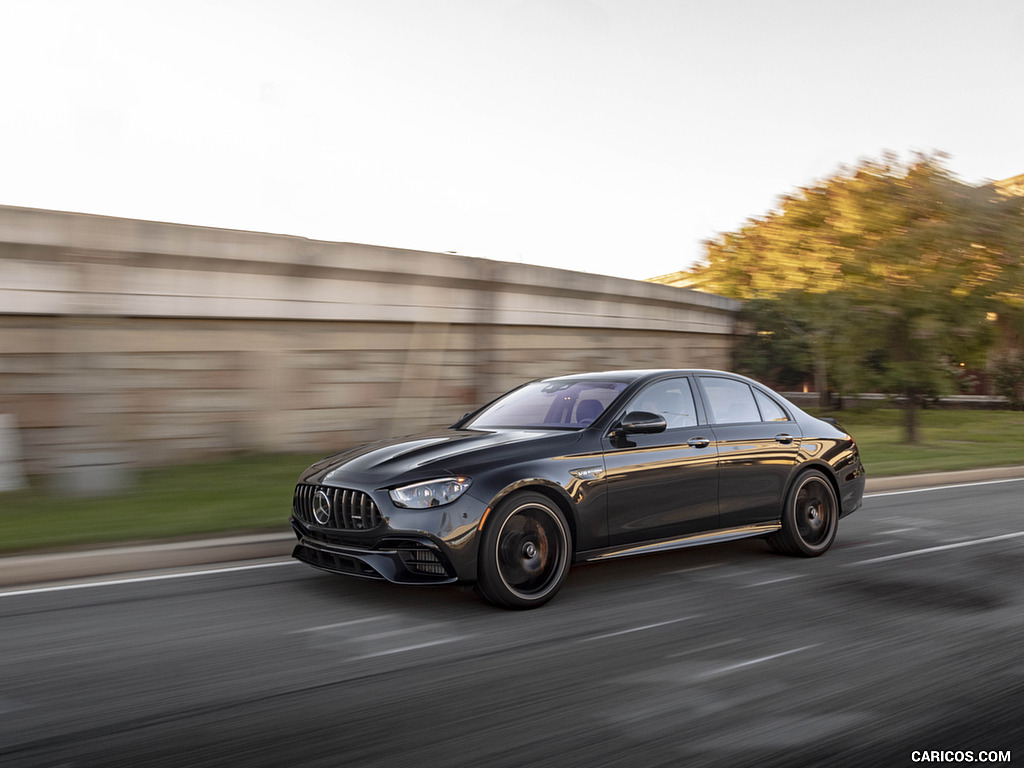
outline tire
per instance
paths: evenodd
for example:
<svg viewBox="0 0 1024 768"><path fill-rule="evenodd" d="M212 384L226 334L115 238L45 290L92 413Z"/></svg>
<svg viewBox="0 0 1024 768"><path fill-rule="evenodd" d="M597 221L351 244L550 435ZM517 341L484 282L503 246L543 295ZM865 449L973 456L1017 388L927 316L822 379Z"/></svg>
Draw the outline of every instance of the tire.
<svg viewBox="0 0 1024 768"><path fill-rule="evenodd" d="M793 556L814 557L824 554L832 545L837 532L840 509L832 482L819 470L808 470L797 478L788 493L781 521L783 528L767 537L767 541L774 551Z"/></svg>
<svg viewBox="0 0 1024 768"><path fill-rule="evenodd" d="M514 494L503 501L493 510L483 532L478 555L478 577L476 588L481 597L493 604L510 609L528 609L541 606L553 598L562 586L571 565L572 542L566 518L556 504L540 493L524 492Z"/></svg>

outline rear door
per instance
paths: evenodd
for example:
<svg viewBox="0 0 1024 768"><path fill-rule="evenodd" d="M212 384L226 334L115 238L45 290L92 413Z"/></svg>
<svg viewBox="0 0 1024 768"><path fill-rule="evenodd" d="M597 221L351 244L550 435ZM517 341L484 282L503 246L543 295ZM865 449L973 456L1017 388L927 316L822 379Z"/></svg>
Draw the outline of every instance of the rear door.
<svg viewBox="0 0 1024 768"><path fill-rule="evenodd" d="M784 405L760 389L742 380L712 375L697 376L707 411L708 419L718 447L719 477L719 509L722 527L731 528L780 519L786 491L800 452L801 431Z"/></svg>

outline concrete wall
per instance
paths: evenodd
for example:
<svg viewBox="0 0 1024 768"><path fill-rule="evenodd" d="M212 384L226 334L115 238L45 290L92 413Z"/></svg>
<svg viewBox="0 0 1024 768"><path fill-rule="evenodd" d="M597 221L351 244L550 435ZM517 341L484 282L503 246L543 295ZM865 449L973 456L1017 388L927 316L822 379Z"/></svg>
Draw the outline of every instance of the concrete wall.
<svg viewBox="0 0 1024 768"><path fill-rule="evenodd" d="M327 452L386 433L399 434L451 423L468 409L529 378L590 369L727 365L736 303L720 297L649 283L453 255L0 206L0 412L16 418L25 468L34 473L98 462L145 467L240 451Z"/></svg>

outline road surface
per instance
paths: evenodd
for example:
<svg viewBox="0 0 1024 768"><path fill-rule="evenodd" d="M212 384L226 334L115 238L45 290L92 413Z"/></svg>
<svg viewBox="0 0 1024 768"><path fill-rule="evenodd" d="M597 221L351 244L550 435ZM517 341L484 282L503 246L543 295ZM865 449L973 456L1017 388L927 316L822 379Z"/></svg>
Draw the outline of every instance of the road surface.
<svg viewBox="0 0 1024 768"><path fill-rule="evenodd" d="M560 596L543 609L522 613L495 610L462 588L405 588L332 576L282 558L239 566L44 589L10 588L0 594L0 766L515 766L915 766L922 751L1024 763L1024 481L1012 481L873 495L858 512L842 521L836 544L825 557L807 560L773 555L761 541L749 540L574 568Z"/></svg>

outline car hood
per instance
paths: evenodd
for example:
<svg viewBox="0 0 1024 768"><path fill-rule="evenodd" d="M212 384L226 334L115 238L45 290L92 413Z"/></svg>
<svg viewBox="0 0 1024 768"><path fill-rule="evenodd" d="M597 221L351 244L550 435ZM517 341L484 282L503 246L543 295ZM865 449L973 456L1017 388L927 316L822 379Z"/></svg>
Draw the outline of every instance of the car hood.
<svg viewBox="0 0 1024 768"><path fill-rule="evenodd" d="M575 432L540 430L456 430L448 429L432 433L386 440L368 444L328 457L313 465L300 477L300 481L317 484L342 485L347 482L376 484L381 486L436 477L438 473L453 474L472 472L473 466L495 459L497 454L518 453L526 446L536 447L547 441L574 442L580 434Z"/></svg>

